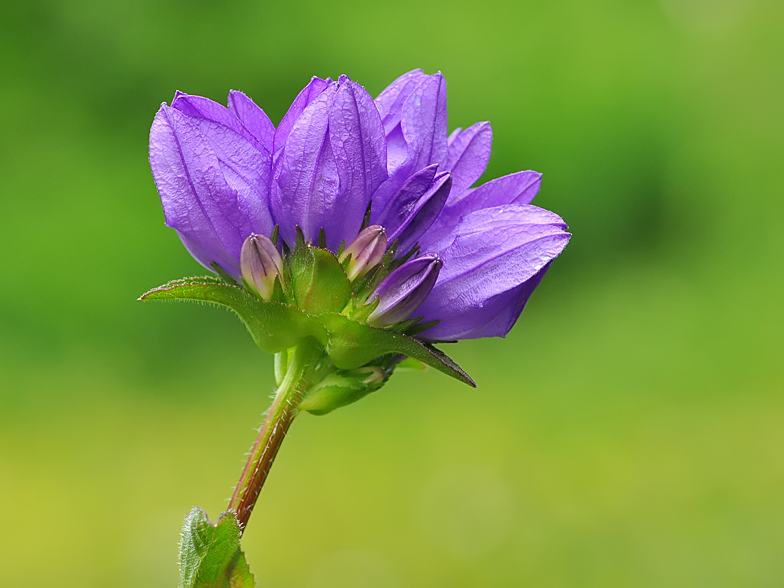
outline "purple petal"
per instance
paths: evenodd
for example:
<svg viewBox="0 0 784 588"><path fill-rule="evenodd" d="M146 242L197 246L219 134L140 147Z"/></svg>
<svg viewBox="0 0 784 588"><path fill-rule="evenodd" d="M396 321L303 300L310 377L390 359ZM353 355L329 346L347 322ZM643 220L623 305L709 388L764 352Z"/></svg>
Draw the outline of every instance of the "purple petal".
<svg viewBox="0 0 784 588"><path fill-rule="evenodd" d="M460 126L452 131L449 136L447 142L448 149L451 149L451 147L456 138L462 133L463 130Z"/></svg>
<svg viewBox="0 0 784 588"><path fill-rule="evenodd" d="M446 320L432 327L418 336L423 339L430 341L449 341L471 339L494 336L503 337L509 332L518 319L531 295L549 268L551 263L547 263L538 273L516 288L495 296L485 302L483 306L470 311L459 320Z"/></svg>
<svg viewBox="0 0 784 588"><path fill-rule="evenodd" d="M340 197L331 211L331 215L323 219L328 247L336 251L342 241L351 242L358 233L372 196L381 183L386 179L386 149L385 138L378 111L371 97L364 88L342 75L329 114L329 137L340 180Z"/></svg>
<svg viewBox="0 0 784 588"><path fill-rule="evenodd" d="M238 181L233 171L211 147L219 139L215 135L208 139L200 130L204 120L190 118L181 112L164 104L156 115L150 133L150 163L163 206L167 225L177 230L185 245L198 261L208 268L215 261L233 276L240 277L239 254L245 236L267 229L272 225L264 226L265 204L261 202L255 190L242 191L235 187L247 180ZM239 135L219 125L214 125L221 129L223 138L230 142L235 141L241 146L224 145L223 155L237 155L244 143L244 156L260 153ZM231 182L226 179L225 169L232 176Z"/></svg>
<svg viewBox="0 0 784 588"><path fill-rule="evenodd" d="M298 95L276 129L274 139L273 153L276 158L283 147L294 125L307 106L313 102L331 83L317 77L313 77L309 83Z"/></svg>
<svg viewBox="0 0 784 588"><path fill-rule="evenodd" d="M187 107L195 103L204 107L203 112L207 112L208 103L212 103L220 109L214 109L215 118L205 118L193 117L189 119L197 125L202 136L219 161L221 171L227 183L236 193L234 199L240 217L251 219L253 230L262 234L270 234L274 226L269 208L269 187L272 173L270 153L262 146L254 144L256 139L246 140L248 133L240 134L233 129L238 128L244 132L244 127L223 107L200 97L188 96L187 101L179 100L180 104ZM227 126L226 122L231 122L233 127Z"/></svg>
<svg viewBox="0 0 784 588"><path fill-rule="evenodd" d="M370 300L380 299L378 305L368 318L369 323L379 326L390 325L407 319L415 312L427 297L437 280L442 263L437 255L429 254L408 261L395 270L382 281L371 296Z"/></svg>
<svg viewBox="0 0 784 588"><path fill-rule="evenodd" d="M387 139L387 158L388 172L392 179L386 193L387 197L397 191L409 176L427 166L436 163L443 166L447 155L447 129L446 88L443 76L439 73L430 76L426 75L419 69L406 74L394 82L377 98L376 103L381 115Z"/></svg>
<svg viewBox="0 0 784 588"><path fill-rule="evenodd" d="M532 202L540 188L542 174L534 171L522 171L492 180L474 189L470 193L458 194L453 194L454 198L450 200L450 204L466 201L464 205L467 209L474 210L508 204L515 204L526 205Z"/></svg>
<svg viewBox="0 0 784 588"><path fill-rule="evenodd" d="M228 106L229 110L241 123L246 130L271 154L273 151L273 145L275 129L274 126L265 112L254 103L250 98L240 91L230 91L228 101Z"/></svg>
<svg viewBox="0 0 784 588"><path fill-rule="evenodd" d="M489 181L478 188L466 190L461 194L456 194L454 189L450 192L450 197L439 216L420 241L423 249L427 249L437 241L452 233L462 218L471 213L482 209L511 204L529 204L537 193L541 183L541 174L533 171L523 171Z"/></svg>
<svg viewBox="0 0 784 588"><path fill-rule="evenodd" d="M475 329L462 335L460 339L469 339L496 336L504 338L519 318L531 295L543 278L550 266L551 262L544 266L536 275L517 288L488 301L485 308L502 308L496 316Z"/></svg>
<svg viewBox="0 0 784 588"><path fill-rule="evenodd" d="M305 108L292 126L284 148L280 153L275 163L275 176L278 186L271 199L274 218L280 225L281 235L290 246L294 245L296 238L295 226L300 226L306 239L316 241L321 228L325 226L325 220L332 218L340 187L340 181L334 154L328 137L330 108L337 89L337 85L331 85Z"/></svg>
<svg viewBox="0 0 784 588"><path fill-rule="evenodd" d="M259 150L270 151L256 137L245 128L241 121L224 106L207 98L177 92L172 102L171 108L175 109L194 119L209 121L218 124L242 136Z"/></svg>
<svg viewBox="0 0 784 588"><path fill-rule="evenodd" d="M533 206L509 205L474 212L461 221L454 233L433 246L444 264L437 283L419 311L428 320L440 320L439 324L421 335L430 340L448 340L465 338L474 333L481 333L510 303L522 308L521 295L531 295L521 286L535 277L564 249L570 237L562 220L555 214ZM509 300L502 295L516 290L518 294Z"/></svg>
<svg viewBox="0 0 784 588"><path fill-rule="evenodd" d="M492 130L488 122L480 122L457 134L451 134L448 143L448 154L445 169L451 172L453 177L452 193L458 195L475 183L485 171L490 155L492 143Z"/></svg>
<svg viewBox="0 0 784 588"><path fill-rule="evenodd" d="M398 252L404 254L414 247L420 238L429 228L439 215L449 195L452 184L452 179L449 172L442 172L436 176L430 188L416 203L409 215L403 231L398 238Z"/></svg>
<svg viewBox="0 0 784 588"><path fill-rule="evenodd" d="M417 69L404 74L393 82L379 95L375 101L384 125L385 133L388 133L399 124L403 105L414 89L429 77L421 69Z"/></svg>
<svg viewBox="0 0 784 588"><path fill-rule="evenodd" d="M385 229L390 243L397 238L411 219L411 213L418 202L431 186L436 175L438 166L432 165L421 170L412 175L397 192L387 199L386 205L381 208L384 203L378 196L374 196L371 218L371 223L382 225ZM377 208L381 210L376 213Z"/></svg>
<svg viewBox="0 0 784 588"><path fill-rule="evenodd" d="M447 124L446 85L442 75L438 73L433 75L416 87L403 106L401 114L401 125L402 133L407 145L407 156L405 167L410 174L433 163L444 164L447 156Z"/></svg>

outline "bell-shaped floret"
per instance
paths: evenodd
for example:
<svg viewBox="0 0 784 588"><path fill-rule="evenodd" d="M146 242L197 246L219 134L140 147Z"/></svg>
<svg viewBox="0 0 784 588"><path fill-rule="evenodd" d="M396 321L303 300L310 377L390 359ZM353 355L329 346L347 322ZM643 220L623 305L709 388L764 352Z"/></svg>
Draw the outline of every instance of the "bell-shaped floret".
<svg viewBox="0 0 784 588"><path fill-rule="evenodd" d="M437 164L441 166L442 171L448 171L443 167L447 159L447 122L446 84L441 73L426 75L419 69L402 76L382 92L375 101L381 115L388 149L387 164L389 178L374 197L374 204L382 209L411 175L430 165Z"/></svg>
<svg viewBox="0 0 784 588"><path fill-rule="evenodd" d="M444 266L434 287L418 311L426 321L440 321L436 325L420 334L420 338L432 341L444 341L492 336L505 336L515 323L529 297L545 273L550 263L566 246L570 237L566 225L558 215L534 206L513 204L478 210L466 215L448 235L431 246L443 260Z"/></svg>
<svg viewBox="0 0 784 588"><path fill-rule="evenodd" d="M296 242L296 225L300 228L306 240L315 243L323 229L328 249L336 252L342 242L350 243L358 234L371 198L378 187L386 178L386 144L379 114L371 97L363 88L343 75L338 82L332 82L306 106L293 124L279 153L275 157L275 184L271 198L273 213L280 226L281 235L292 249ZM276 151L279 138L276 133Z"/></svg>
<svg viewBox="0 0 784 588"><path fill-rule="evenodd" d="M271 157L261 141L257 140L230 111L214 102L180 94L175 99L174 103L188 112L164 104L156 115L150 134L150 163L163 207L167 226L174 228L190 253L203 265L212 271L216 263L237 280L240 276L240 252L245 237L251 233L271 233L273 225L268 203L271 174ZM260 109L256 114L259 120L263 118Z"/></svg>
<svg viewBox="0 0 784 588"><path fill-rule="evenodd" d="M414 70L398 78L377 97L376 103L382 117L388 148L388 168L390 179L381 186L374 198L374 207L378 210L386 208L404 182L428 166L439 165L440 172L449 172L452 177L451 197L457 197L475 183L485 171L490 155L492 143L492 130L488 122L479 122L466 129L457 128L447 137L446 87L442 74L426 75L420 70Z"/></svg>

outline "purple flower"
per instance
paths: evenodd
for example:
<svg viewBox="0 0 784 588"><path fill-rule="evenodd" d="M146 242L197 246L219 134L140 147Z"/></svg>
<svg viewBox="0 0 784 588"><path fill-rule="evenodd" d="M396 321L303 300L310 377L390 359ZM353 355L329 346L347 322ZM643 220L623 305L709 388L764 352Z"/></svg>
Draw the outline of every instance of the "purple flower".
<svg viewBox="0 0 784 588"><path fill-rule="evenodd" d="M434 288L417 312L427 321L440 321L419 336L424 339L435 341L506 335L515 323L529 297L547 270L551 261L563 250L569 239L566 224L557 215L530 205L539 188L542 174L530 171L520 172L491 181L477 188L470 188L484 173L490 154L493 133L488 122L480 122L464 130L458 128L447 137L446 85L441 74L426 75L419 69L402 76L381 93L376 100L384 125L389 153L388 162L389 179L379 192L382 198L426 170L437 167L441 173L451 175L451 189L447 199L427 227L417 238L421 251L437 254L444 264ZM400 200L394 195L383 205L394 209Z"/></svg>
<svg viewBox="0 0 784 588"><path fill-rule="evenodd" d="M298 230L308 243L323 242L340 260L352 281L356 299L379 303L366 320L375 325L393 325L415 316L436 324L417 336L426 341L440 341L506 335L551 263L571 237L561 217L530 204L539 189L541 175L531 171L518 172L472 188L484 172L490 155L492 130L486 121L447 134L446 86L442 74L427 75L417 69L396 80L374 101L363 88L343 75L336 81L314 78L299 94L278 127L243 93L230 92L227 108L205 98L177 93L171 106L163 105L154 120L150 137L150 161L168 225L175 229L189 252L204 266L215 271L215 263L238 281L243 274L241 260L242 245L253 235L272 235L275 226L290 251L296 247ZM262 284L267 299L266 270L250 270L250 252L262 254L246 245L245 274ZM384 253L387 243L395 248L396 261Z"/></svg>
<svg viewBox="0 0 784 588"><path fill-rule="evenodd" d="M152 125L150 137L150 160L155 180L162 202L167 226L174 228L193 257L208 269L215 262L236 279L240 276L240 252L244 241L251 233L270 234L274 226L269 208L269 193L272 174L271 139L272 125L264 112L238 91L229 94L229 109L204 98L178 93L170 106L162 105Z"/></svg>
<svg viewBox="0 0 784 588"><path fill-rule="evenodd" d="M342 242L351 242L357 235L374 192L386 178L386 147L380 117L372 99L362 87L342 75L339 81L318 85L321 91L306 88L308 104L297 114L301 105L299 96L292 107L296 118L290 129L281 124L275 138L277 152L274 173L275 180L271 194L272 211L285 241L292 246L296 239L295 226L299 226L306 239L315 242L324 228L328 248L335 252Z"/></svg>
<svg viewBox="0 0 784 588"><path fill-rule="evenodd" d="M264 112L240 92L230 92L228 109L206 98L177 94L170 107L164 104L156 116L150 133L150 162L168 226L176 229L187 250L203 265L212 271L214 262L235 278L241 277L240 253L244 240L252 233L269 235L278 223L281 235L291 248L295 245L297 225L308 240L316 241L323 228L329 248L336 252L342 242L350 242L357 236L373 193L386 178L386 145L379 114L370 95L360 86L344 76L337 82L315 78L299 95L276 130Z"/></svg>

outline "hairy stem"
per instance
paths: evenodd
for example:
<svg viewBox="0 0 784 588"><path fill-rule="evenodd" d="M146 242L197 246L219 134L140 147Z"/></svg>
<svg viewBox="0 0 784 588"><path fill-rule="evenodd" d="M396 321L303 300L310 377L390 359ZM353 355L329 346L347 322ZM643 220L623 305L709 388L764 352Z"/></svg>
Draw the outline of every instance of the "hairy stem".
<svg viewBox="0 0 784 588"><path fill-rule="evenodd" d="M273 401L238 482L228 508L235 511L240 527L244 530L273 462L291 424L298 413L298 406L309 385L309 381L323 354L322 348L313 339L306 339L297 346L284 377L278 388Z"/></svg>

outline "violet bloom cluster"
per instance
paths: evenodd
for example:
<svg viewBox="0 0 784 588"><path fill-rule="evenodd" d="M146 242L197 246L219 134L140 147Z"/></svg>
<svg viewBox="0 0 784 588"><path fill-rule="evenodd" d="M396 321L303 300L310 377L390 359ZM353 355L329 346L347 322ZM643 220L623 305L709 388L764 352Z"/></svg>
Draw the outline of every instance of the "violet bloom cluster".
<svg viewBox="0 0 784 588"><path fill-rule="evenodd" d="M486 121L448 134L445 80L441 74L427 75L418 70L403 75L374 99L359 85L343 75L336 81L314 78L299 94L277 128L262 110L241 92L231 91L227 108L206 98L178 93L169 107L165 103L155 117L150 136L150 161L168 226L174 228L193 257L213 272L217 267L263 298L271 298L276 278L285 282L285 258L302 241L330 251L339 258L351 281L367 279L376 265L386 264L383 278L371 284L371 292L362 299L371 312L354 314L374 326L388 327L417 316L429 327L415 336L430 342L507 335L554 258L565 248L570 236L560 216L530 204L540 187L541 174L531 171L519 172L473 187L485 170L491 152L492 130Z"/></svg>

